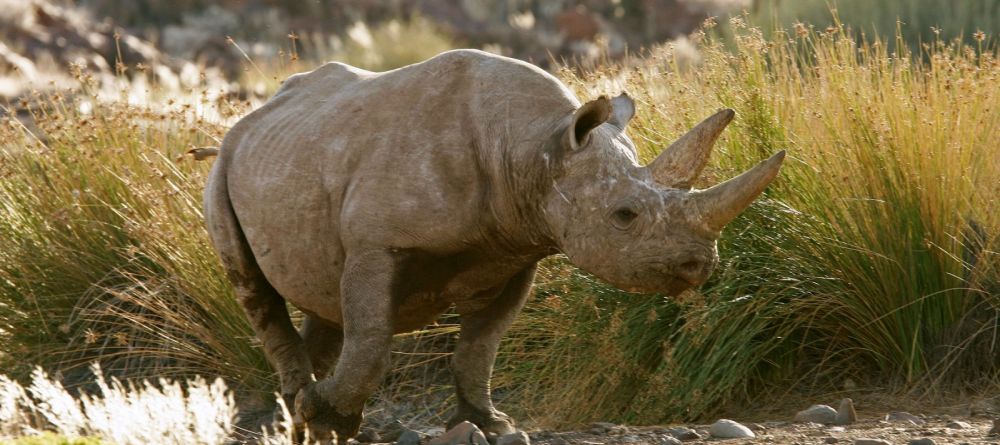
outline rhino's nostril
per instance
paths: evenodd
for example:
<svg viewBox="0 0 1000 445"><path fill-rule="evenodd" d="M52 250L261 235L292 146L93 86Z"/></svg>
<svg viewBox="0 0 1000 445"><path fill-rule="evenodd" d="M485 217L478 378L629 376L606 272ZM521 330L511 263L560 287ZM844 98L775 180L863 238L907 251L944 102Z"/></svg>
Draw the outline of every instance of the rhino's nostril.
<svg viewBox="0 0 1000 445"><path fill-rule="evenodd" d="M677 269L677 274L686 281L693 285L699 285L703 280L704 262L693 260L682 263Z"/></svg>

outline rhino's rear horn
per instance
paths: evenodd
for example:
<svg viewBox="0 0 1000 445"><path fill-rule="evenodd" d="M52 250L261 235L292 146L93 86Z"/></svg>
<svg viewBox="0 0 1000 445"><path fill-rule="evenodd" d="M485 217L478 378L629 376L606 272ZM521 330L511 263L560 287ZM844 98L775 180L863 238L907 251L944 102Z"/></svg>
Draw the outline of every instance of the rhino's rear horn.
<svg viewBox="0 0 1000 445"><path fill-rule="evenodd" d="M734 118L735 112L730 109L724 109L703 121L672 144L653 161L648 166L655 181L664 186L675 188L690 188L708 162L712 148L719 135Z"/></svg>
<svg viewBox="0 0 1000 445"><path fill-rule="evenodd" d="M701 213L702 221L709 227L715 230L720 230L728 223L745 210L752 202L772 181L776 177L785 156L785 151L783 150L747 171L734 178L705 190L693 192Z"/></svg>

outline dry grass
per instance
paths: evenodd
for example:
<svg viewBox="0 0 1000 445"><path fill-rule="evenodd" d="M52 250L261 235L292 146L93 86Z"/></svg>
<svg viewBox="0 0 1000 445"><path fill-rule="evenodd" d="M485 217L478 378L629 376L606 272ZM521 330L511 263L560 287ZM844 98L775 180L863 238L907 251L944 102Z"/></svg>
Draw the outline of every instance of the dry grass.
<svg viewBox="0 0 1000 445"><path fill-rule="evenodd" d="M728 177L782 148L790 152L780 179L719 241L723 262L708 286L675 300L624 293L597 282L557 259L544 262L534 297L505 343L495 382L502 409L539 424L564 425L600 420L646 423L706 417L732 406L781 397L790 391L818 394L843 390L850 379L856 401L875 390L930 398L948 392L988 387L1000 374L996 344L1000 304L1000 213L995 198L1000 192L1000 160L994 139L1000 128L1000 63L989 39L970 47L939 40L920 56L888 50L885 41L857 41L840 28L766 37L735 19L731 47L705 37L701 66L679 69L668 47L580 76L565 71L561 76L585 97L627 89L641 105L629 132L647 158L720 106L735 108L739 116L720 142L702 185ZM208 164L175 159L190 147L216 144L230 122L251 107L202 85L187 95L145 105L133 105L127 98L98 100L84 73L78 73L82 88L57 95L40 95L12 105L31 115L27 124L8 115L0 120L0 177L0 365L18 379L27 379L35 364L61 372L65 382L80 384L93 380L88 364L97 359L110 375L135 379L203 375L221 376L238 393L271 398L274 380L201 228L200 194ZM378 398L402 403L387 415L439 420L446 408L446 354L454 337L454 326L446 324L401 342L396 372Z"/></svg>

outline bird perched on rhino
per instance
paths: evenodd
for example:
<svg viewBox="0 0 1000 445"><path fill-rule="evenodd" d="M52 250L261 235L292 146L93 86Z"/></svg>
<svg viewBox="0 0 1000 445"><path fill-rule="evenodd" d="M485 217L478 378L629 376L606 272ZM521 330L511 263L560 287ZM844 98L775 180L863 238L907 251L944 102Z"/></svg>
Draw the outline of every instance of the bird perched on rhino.
<svg viewBox="0 0 1000 445"><path fill-rule="evenodd" d="M639 164L635 146L624 131L636 109L627 94L581 103L559 80L531 64L474 50L456 50L392 71L376 73L332 62L310 72L291 76L268 102L236 123L224 139L208 180L204 200L207 229L243 307L280 379L281 393L299 426L307 426L316 439L346 441L358 432L365 402L388 371L392 335L424 327L452 305L461 317L460 337L452 357L458 405L448 427L469 420L488 433L513 434L514 420L494 408L489 381L499 341L526 301L539 259L562 252L578 267L623 289L675 294L705 282L718 261L716 241L724 225L742 213L776 176L785 154L781 152L731 180L701 191L690 188L708 160L712 145L735 113L723 109L693 128L646 167ZM288 301L306 315L297 330L285 307Z"/></svg>

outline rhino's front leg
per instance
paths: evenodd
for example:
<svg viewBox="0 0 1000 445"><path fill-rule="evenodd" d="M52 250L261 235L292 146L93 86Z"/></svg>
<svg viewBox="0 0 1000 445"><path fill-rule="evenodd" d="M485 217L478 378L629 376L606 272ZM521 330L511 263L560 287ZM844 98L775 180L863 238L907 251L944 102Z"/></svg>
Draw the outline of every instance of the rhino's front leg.
<svg viewBox="0 0 1000 445"><path fill-rule="evenodd" d="M453 356L452 366L455 377L458 406L455 414L448 422L449 429L463 421L469 421L477 425L486 432L501 435L515 432L513 419L493 407L490 390L490 380L494 363L501 338L523 306L528 296L535 272L537 266L533 265L510 279L493 302L486 307L469 313L462 313L460 306L461 324L460 337Z"/></svg>
<svg viewBox="0 0 1000 445"><path fill-rule="evenodd" d="M389 366L393 325L394 301L393 294L394 280L399 269L399 260L395 254L385 251L372 251L347 258L341 284L341 301L343 320L343 345L339 360L332 376L305 387L296 397L295 406L297 420L307 425L316 440L328 440L331 431L336 432L339 444L346 444L348 439L356 435L360 426L364 404L380 383Z"/></svg>

